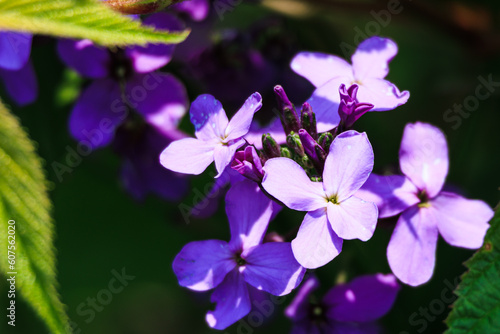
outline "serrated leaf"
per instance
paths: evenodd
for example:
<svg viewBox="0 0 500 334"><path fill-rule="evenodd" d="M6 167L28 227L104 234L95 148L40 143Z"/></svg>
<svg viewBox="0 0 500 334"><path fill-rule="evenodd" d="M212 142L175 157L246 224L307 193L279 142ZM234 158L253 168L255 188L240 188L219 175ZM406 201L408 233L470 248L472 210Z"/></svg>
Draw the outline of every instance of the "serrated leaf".
<svg viewBox="0 0 500 334"><path fill-rule="evenodd" d="M109 8L97 0L0 0L0 30L8 30L42 34L79 39L90 39L97 43L105 46L156 43L180 43L186 38L189 32L171 32L156 30L151 27L141 26L140 22L118 13Z"/></svg>
<svg viewBox="0 0 500 334"><path fill-rule="evenodd" d="M486 234L483 247L474 254L472 258L467 261L466 266L470 269L462 276L462 280L455 292L458 297L448 318L446 321L449 327L446 333L450 334L473 333L497 333L500 329L500 208L490 223L491 226Z"/></svg>
<svg viewBox="0 0 500 334"><path fill-rule="evenodd" d="M11 276L10 272L15 272L16 299L20 293L46 323L51 333L70 333L69 321L56 289L55 252L53 244L54 227L49 213L51 206L47 193L45 177L40 159L35 152L33 144L20 126L16 118L12 116L0 101L0 252L0 269L3 276ZM7 260L9 242L8 233L9 220L15 220L15 263L12 269Z"/></svg>

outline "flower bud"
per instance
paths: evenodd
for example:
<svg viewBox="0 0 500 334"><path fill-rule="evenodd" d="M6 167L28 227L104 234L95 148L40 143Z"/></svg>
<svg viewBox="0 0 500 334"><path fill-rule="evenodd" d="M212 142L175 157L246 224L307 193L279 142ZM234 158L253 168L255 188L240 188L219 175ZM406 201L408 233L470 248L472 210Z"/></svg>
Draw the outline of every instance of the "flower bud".
<svg viewBox="0 0 500 334"><path fill-rule="evenodd" d="M319 144L315 141L307 131L303 129L299 129L299 135L304 148L305 152L310 159L313 165L318 172L318 173L322 174L324 165L324 159L326 156L326 154Z"/></svg>
<svg viewBox="0 0 500 334"><path fill-rule="evenodd" d="M287 143L288 147L294 151L298 156L302 157L306 154L305 153L302 143L298 134L292 131L287 137Z"/></svg>
<svg viewBox="0 0 500 334"><path fill-rule="evenodd" d="M278 106L280 117L284 130L287 135L291 132L297 132L300 128L300 121L298 116L293 105L288 98L282 86L276 85L274 89Z"/></svg>
<svg viewBox="0 0 500 334"><path fill-rule="evenodd" d="M357 84L353 84L347 90L345 85L341 84L339 88L340 100L339 108L338 109L338 113L341 119L341 124L344 130L351 128L354 123L364 114L375 107L371 104L365 103L358 103L356 95L359 88Z"/></svg>
<svg viewBox="0 0 500 334"><path fill-rule="evenodd" d="M333 141L333 136L331 133L327 132L320 134L318 141L319 145L322 147L325 152L329 152L329 150L330 146Z"/></svg>
<svg viewBox="0 0 500 334"><path fill-rule="evenodd" d="M286 147L281 147L281 157L291 158L292 156L290 149Z"/></svg>
<svg viewBox="0 0 500 334"><path fill-rule="evenodd" d="M267 134L263 134L262 138L263 150L267 159L269 159L281 156L280 147L274 139L269 133L265 133Z"/></svg>
<svg viewBox="0 0 500 334"><path fill-rule="evenodd" d="M314 113L310 104L306 102L306 103L303 104L301 112L301 120L302 128L306 130L311 136L313 138L316 140L318 137L316 123L316 118Z"/></svg>

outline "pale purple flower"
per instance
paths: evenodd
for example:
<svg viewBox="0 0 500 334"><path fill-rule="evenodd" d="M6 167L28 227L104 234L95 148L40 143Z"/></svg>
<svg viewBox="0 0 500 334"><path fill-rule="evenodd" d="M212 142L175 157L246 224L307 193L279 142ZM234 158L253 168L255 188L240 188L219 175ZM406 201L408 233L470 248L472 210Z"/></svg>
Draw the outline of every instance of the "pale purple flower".
<svg viewBox="0 0 500 334"><path fill-rule="evenodd" d="M254 182L246 180L233 186L228 192L226 198L226 210L230 227L231 237L229 242L218 240L195 241L187 244L175 258L173 264L173 269L178 279L180 285L196 291L204 291L216 288L211 297L211 301L217 304L215 310L207 313L206 320L210 327L217 329L225 329L249 313L252 303L249 296L249 290L250 286L267 292L271 294L281 296L289 293L300 284L306 270L297 263L292 253L290 243L280 242L262 243L273 209L272 201L263 194Z"/></svg>
<svg viewBox="0 0 500 334"><path fill-rule="evenodd" d="M316 268L324 265L329 262L341 252L343 239L359 239L363 241L370 239L374 232L377 220L377 209L376 205L353 196L368 178L373 167L374 156L372 148L365 133L361 134L352 130L338 135L331 145L325 163L323 174L323 182L312 182L302 168L293 159L283 158L274 158L267 161L264 167L265 175L262 185L266 191L291 209L302 211L308 211L297 234L296 238L292 241L292 249L295 257L300 264L307 268Z"/></svg>
<svg viewBox="0 0 500 334"><path fill-rule="evenodd" d="M395 85L384 79L389 71L388 64L397 53L398 47L391 39L374 36L360 43L356 51L352 56L352 65L339 57L316 52L302 52L295 56L291 63L291 68L298 74L309 80L316 88L312 96L308 101L316 115L318 132L329 131L339 124L340 119L337 112L340 101L340 97L337 93L341 84L348 86L355 84L359 85L357 96L359 102L374 104L374 111L390 110L407 102L409 95L408 91L400 92Z"/></svg>
<svg viewBox="0 0 500 334"><path fill-rule="evenodd" d="M294 324L291 334L370 334L383 333L375 321L382 317L390 311L394 303L400 288L395 277L391 275L376 274L357 277L349 283L338 285L329 290L319 302L312 302L310 297L312 292L318 288L319 284L318 280L313 276L304 282L292 302L285 311L285 315L292 320Z"/></svg>
<svg viewBox="0 0 500 334"><path fill-rule="evenodd" d="M196 138L188 138L173 142L161 154L160 161L165 168L182 173L199 175L214 161L219 177L227 166L231 163L237 149L245 144L243 137L248 133L254 113L262 107L262 99L259 93L253 93L229 122L221 103L212 96L207 94L201 95L192 103L190 110L190 118L195 128Z"/></svg>
<svg viewBox="0 0 500 334"><path fill-rule="evenodd" d="M387 249L388 262L394 274L404 283L415 286L425 283L430 279L434 270L436 247L439 233L451 245L465 248L476 249L482 246L484 237L489 226L488 222L494 214L490 207L482 201L470 200L456 194L442 190L448 171L448 149L444 134L437 128L431 125L417 122L406 126L399 153L400 167L404 175L383 176L372 174L366 183L356 195L366 200L375 202L379 208L381 218L393 216L401 213Z"/></svg>
<svg viewBox="0 0 500 334"><path fill-rule="evenodd" d="M0 31L0 79L4 84L7 91L12 98L20 107L32 103L36 99L38 92L38 87L33 66L29 58L31 50L32 39L33 35L24 33L5 31Z"/></svg>
<svg viewBox="0 0 500 334"><path fill-rule="evenodd" d="M94 149L108 145L113 140L115 131L126 119L129 107L133 108L150 124L162 131L175 131L180 120L184 115L187 109L187 96L184 87L180 81L170 74L160 73L150 73L170 62L174 49L174 45L163 45L149 44L145 46L135 46L113 53L104 48L96 46L89 40L59 40L58 45L58 51L61 58L68 66L74 69L83 76L94 80L83 90L74 106L69 119L69 127L71 135L79 141L89 141ZM145 19L143 24L153 26L158 29L165 29L174 31L183 29L183 23L173 16L166 13L156 13ZM121 85L125 83L123 92Z"/></svg>

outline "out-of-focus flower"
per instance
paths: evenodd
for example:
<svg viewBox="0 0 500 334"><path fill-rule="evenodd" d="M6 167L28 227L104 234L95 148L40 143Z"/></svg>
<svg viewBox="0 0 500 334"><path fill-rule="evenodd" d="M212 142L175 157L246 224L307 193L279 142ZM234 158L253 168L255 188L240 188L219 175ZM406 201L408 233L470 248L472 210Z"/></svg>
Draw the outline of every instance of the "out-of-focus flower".
<svg viewBox="0 0 500 334"><path fill-rule="evenodd" d="M351 130L343 133L336 137L329 149L329 153L326 159L323 174L323 182L312 182L299 164L289 158L276 158L268 160L264 167L265 175L262 185L266 191L291 209L308 212L305 217L295 239L292 242L292 249L295 257L300 264L307 268L316 268L324 265L329 262L341 252L343 239L359 239L363 241L370 239L374 232L377 220L377 209L376 205L353 196L368 178L373 168L373 151L366 134Z"/></svg>
<svg viewBox="0 0 500 334"><path fill-rule="evenodd" d="M488 221L494 216L493 210L483 201L467 199L454 193L442 190L448 171L449 164L447 143L444 134L437 128L428 124L418 122L406 125L399 153L400 167L404 175L381 176L373 173L356 195L366 200L376 203L379 208L381 218L394 216L401 213L387 249L388 262L393 272L403 283L415 286L425 283L430 279L434 270L436 247L439 233L450 245L473 249L480 248L489 225Z"/></svg>
<svg viewBox="0 0 500 334"><path fill-rule="evenodd" d="M253 287L271 294L281 296L289 293L301 283L305 270L296 261L291 250L290 243L280 242L261 243L266 232L273 210L272 201L265 196L254 182L246 180L233 186L228 192L226 198L226 211L230 225L231 237L229 242L218 240L195 241L187 244L175 258L173 264L173 269L179 281L180 285L196 291L204 291L216 288L211 297L211 301L217 304L215 310L207 313L206 320L210 327L223 330L240 319L250 312L252 304L249 294L249 288Z"/></svg>
<svg viewBox="0 0 500 334"><path fill-rule="evenodd" d="M308 79L316 88L312 96L308 101L316 115L319 132L329 131L339 124L340 119L337 112L340 102L340 98L337 92L341 84L348 86L355 84L359 86L357 97L359 101L375 105L372 111L381 111L390 110L407 102L409 95L408 91L400 92L396 86L388 81L384 80L389 71L388 64L397 53L398 49L396 44L392 40L374 36L360 43L352 58L352 66L340 57L314 52L302 52L296 55L291 63L291 68L298 74Z"/></svg>
<svg viewBox="0 0 500 334"><path fill-rule="evenodd" d="M0 31L0 78L3 82L7 91L15 102L20 106L23 106L34 102L38 94L38 87L33 66L29 58L31 50L32 38L32 34L4 31Z"/></svg>
<svg viewBox="0 0 500 334"><path fill-rule="evenodd" d="M357 277L349 283L338 285L329 290L321 300L316 302L312 302L312 292L318 288L320 282L313 276L305 281L292 302L285 311L285 315L293 321L294 325L291 334L352 334L356 333L375 334L382 332L375 321L389 312L395 301L400 287L393 275L376 274Z"/></svg>

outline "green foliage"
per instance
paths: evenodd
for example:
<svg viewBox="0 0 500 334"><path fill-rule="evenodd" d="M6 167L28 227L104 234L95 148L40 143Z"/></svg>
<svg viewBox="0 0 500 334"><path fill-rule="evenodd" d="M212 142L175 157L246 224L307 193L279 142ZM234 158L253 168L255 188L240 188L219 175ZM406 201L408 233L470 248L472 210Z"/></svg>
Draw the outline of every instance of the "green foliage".
<svg viewBox="0 0 500 334"><path fill-rule="evenodd" d="M500 328L500 210L498 210L495 216L490 223L491 226L487 233L483 246L466 264L469 269L462 277L462 281L455 292L459 297L455 303L452 311L447 319L447 323L450 329L446 333L450 334L469 333L492 333L496 331Z"/></svg>
<svg viewBox="0 0 500 334"><path fill-rule="evenodd" d="M59 299L56 287L55 254L53 243L54 230L50 214L51 204L47 195L46 182L41 162L34 149L33 144L21 127L19 123L0 102L0 249L0 268L2 275L9 276L7 272L16 272L16 294L20 293L35 310L45 322L52 333L70 333L64 306ZM15 221L15 263L12 269L7 260L8 246L12 246L7 237L9 219Z"/></svg>
<svg viewBox="0 0 500 334"><path fill-rule="evenodd" d="M0 30L6 30L19 31L79 39L90 39L99 44L108 46L153 43L181 43L187 36L189 31L177 32L156 31L150 27L142 26L139 22L112 10L97 0L54 0L50 1L44 0L0 0Z"/></svg>

